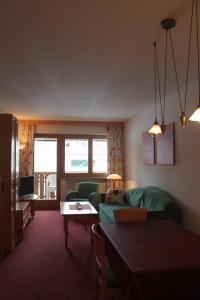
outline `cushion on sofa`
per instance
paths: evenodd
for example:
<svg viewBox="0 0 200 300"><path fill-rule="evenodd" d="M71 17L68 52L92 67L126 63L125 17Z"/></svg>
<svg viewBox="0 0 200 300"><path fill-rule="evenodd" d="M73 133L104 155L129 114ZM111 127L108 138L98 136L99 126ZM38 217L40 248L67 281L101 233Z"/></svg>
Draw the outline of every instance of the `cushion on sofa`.
<svg viewBox="0 0 200 300"><path fill-rule="evenodd" d="M144 192L144 188L133 188L135 189L131 189L126 192L126 199L127 203L128 203L133 207L140 207L141 199L143 198Z"/></svg>
<svg viewBox="0 0 200 300"><path fill-rule="evenodd" d="M109 204L113 203L122 204L124 203L124 191L122 190L116 190L108 189L108 190L105 197L105 203Z"/></svg>

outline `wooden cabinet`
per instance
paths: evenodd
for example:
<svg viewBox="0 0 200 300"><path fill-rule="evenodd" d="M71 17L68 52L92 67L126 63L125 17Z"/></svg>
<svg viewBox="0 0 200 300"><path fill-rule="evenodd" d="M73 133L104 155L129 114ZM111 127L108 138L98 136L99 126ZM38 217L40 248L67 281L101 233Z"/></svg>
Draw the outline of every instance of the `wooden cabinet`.
<svg viewBox="0 0 200 300"><path fill-rule="evenodd" d="M23 230L30 221L32 217L31 214L31 202L29 201L20 201L16 203L16 240L18 241L22 239L23 239Z"/></svg>
<svg viewBox="0 0 200 300"><path fill-rule="evenodd" d="M3 255L3 206L2 202L3 198L2 195L3 197L3 182L1 177L0 179L0 259Z"/></svg>
<svg viewBox="0 0 200 300"><path fill-rule="evenodd" d="M15 242L15 215L16 207L17 187L18 165L18 155L17 124L17 120L13 115L9 114L0 114L0 138L1 142L0 153L0 176L1 180L0 197L0 243L1 243L0 247L2 255L7 252L13 249Z"/></svg>

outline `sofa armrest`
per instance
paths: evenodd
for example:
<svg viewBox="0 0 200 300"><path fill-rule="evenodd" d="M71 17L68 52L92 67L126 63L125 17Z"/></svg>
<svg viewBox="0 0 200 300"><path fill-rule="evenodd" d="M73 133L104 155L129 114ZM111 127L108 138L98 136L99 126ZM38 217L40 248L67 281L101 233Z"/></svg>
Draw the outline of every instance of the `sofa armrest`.
<svg viewBox="0 0 200 300"><path fill-rule="evenodd" d="M66 194L65 201L70 201L70 199L75 198L77 198L77 191L70 191Z"/></svg>
<svg viewBox="0 0 200 300"><path fill-rule="evenodd" d="M101 202L101 193L95 192L93 193L91 193L88 198L88 199L96 210L98 211L99 209L99 205Z"/></svg>
<svg viewBox="0 0 200 300"><path fill-rule="evenodd" d="M104 203L105 201L105 197L106 193L103 193L95 192L89 195L89 200L93 206L94 206L97 211L99 210L99 205L100 203Z"/></svg>

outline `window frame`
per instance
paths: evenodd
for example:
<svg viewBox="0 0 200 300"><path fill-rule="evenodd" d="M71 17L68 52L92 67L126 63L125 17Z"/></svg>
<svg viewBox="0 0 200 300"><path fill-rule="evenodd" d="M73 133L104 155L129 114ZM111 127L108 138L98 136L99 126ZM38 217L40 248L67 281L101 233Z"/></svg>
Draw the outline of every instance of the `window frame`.
<svg viewBox="0 0 200 300"><path fill-rule="evenodd" d="M106 178L108 174L109 173L96 173L92 172L92 166L93 152L92 141L95 139L107 139L108 142L108 138L107 134L100 135L72 134L34 134L34 139L37 138L57 138L57 171L58 177L77 178ZM65 139L88 139L88 173L65 173Z"/></svg>
<svg viewBox="0 0 200 300"><path fill-rule="evenodd" d="M69 134L71 135L65 135L64 140L65 142L65 139L87 139L88 141L88 172L86 173L65 173L65 169L63 175L67 177L93 177L98 178L96 177L103 178L107 177L107 173L99 173L92 172L92 168L93 162L92 164L93 156L93 150L92 143L94 139L107 139L107 135L73 135ZM65 152L65 150L63 151ZM65 155L65 153L63 154ZM65 156L64 157L65 160Z"/></svg>

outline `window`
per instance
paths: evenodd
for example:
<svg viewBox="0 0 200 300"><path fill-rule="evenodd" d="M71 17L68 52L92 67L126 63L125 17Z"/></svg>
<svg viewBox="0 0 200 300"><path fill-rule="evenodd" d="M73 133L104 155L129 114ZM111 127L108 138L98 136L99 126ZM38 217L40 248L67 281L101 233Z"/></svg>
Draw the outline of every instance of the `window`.
<svg viewBox="0 0 200 300"><path fill-rule="evenodd" d="M37 172L56 172L57 170L57 139L43 138L36 138L34 141L34 171Z"/></svg>
<svg viewBox="0 0 200 300"><path fill-rule="evenodd" d="M34 142L34 164L35 186L35 192L39 197L40 199L47 200L55 200L57 193L57 138L39 137L35 137Z"/></svg>
<svg viewBox="0 0 200 300"><path fill-rule="evenodd" d="M93 139L93 152L92 150L93 156L93 165L92 169L93 173L107 173L107 139Z"/></svg>
<svg viewBox="0 0 200 300"><path fill-rule="evenodd" d="M88 140L86 139L65 139L65 173L88 173Z"/></svg>
<svg viewBox="0 0 200 300"><path fill-rule="evenodd" d="M49 134L36 134L34 138L35 143L34 150L34 172L39 174L42 173L46 176L57 173L59 176L84 177L101 177L103 178L107 175L108 143L106 135L83 135Z"/></svg>
<svg viewBox="0 0 200 300"><path fill-rule="evenodd" d="M78 173L93 174L97 173L99 174L103 174L107 173L107 138L97 138L90 137L86 138L65 138L65 174L74 174Z"/></svg>

